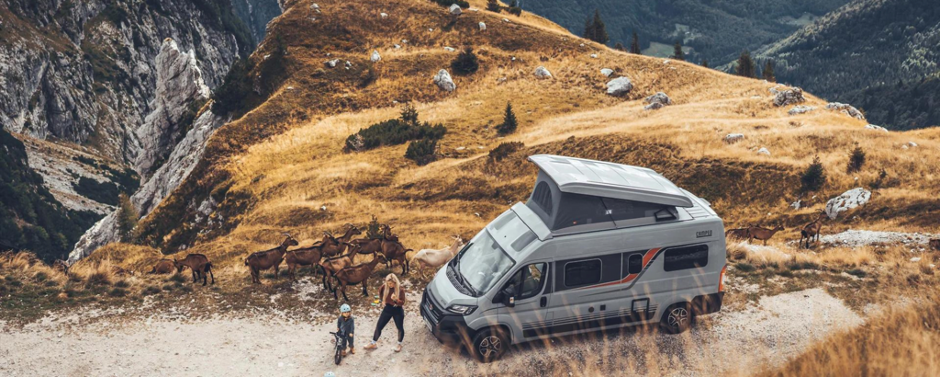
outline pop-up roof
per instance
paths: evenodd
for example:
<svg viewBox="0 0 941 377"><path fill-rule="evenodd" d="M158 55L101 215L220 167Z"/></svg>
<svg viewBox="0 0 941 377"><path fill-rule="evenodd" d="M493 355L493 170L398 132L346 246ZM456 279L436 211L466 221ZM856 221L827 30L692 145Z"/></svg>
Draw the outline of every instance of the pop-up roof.
<svg viewBox="0 0 941 377"><path fill-rule="evenodd" d="M621 164L576 158L551 155L534 155L529 157L558 187L563 192L592 196L682 207L692 207L694 203L676 185L651 169Z"/></svg>

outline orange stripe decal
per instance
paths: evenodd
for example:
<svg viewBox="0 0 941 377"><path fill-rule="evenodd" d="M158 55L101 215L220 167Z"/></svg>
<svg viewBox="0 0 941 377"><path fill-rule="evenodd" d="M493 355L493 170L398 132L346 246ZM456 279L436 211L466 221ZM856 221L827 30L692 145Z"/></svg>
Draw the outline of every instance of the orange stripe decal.
<svg viewBox="0 0 941 377"><path fill-rule="evenodd" d="M626 283L630 282L637 278L641 274L630 274L619 281L615 281L604 283L583 287L577 289L585 289L602 287ZM641 272L643 272L648 266L653 257L662 249L660 248L652 248L647 251L644 255L643 260L643 266Z"/></svg>

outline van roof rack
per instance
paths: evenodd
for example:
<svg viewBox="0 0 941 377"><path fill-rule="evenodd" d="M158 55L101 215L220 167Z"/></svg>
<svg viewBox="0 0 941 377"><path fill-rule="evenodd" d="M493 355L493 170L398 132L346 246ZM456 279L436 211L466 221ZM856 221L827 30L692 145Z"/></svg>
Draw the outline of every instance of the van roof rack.
<svg viewBox="0 0 941 377"><path fill-rule="evenodd" d="M694 206L692 200L670 181L652 169L628 165L585 159L552 155L541 154L531 156L527 159L535 164L556 183L560 191L570 193L667 205L687 208Z"/></svg>

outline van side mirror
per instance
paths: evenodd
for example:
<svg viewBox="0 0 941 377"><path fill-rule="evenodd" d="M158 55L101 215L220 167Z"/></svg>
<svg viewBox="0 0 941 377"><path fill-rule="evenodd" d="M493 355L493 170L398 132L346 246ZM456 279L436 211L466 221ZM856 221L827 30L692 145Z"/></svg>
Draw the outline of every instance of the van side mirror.
<svg viewBox="0 0 941 377"><path fill-rule="evenodd" d="M500 292L501 298L501 302L507 307L515 307L515 293L513 287L508 287Z"/></svg>

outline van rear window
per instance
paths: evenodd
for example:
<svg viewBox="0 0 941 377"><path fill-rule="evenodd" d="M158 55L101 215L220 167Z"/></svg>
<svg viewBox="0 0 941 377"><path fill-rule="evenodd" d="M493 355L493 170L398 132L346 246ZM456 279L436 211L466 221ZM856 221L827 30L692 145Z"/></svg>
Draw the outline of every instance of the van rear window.
<svg viewBox="0 0 941 377"><path fill-rule="evenodd" d="M602 264L600 259L591 259L566 263L564 269L564 284L566 288L571 288L595 284L601 282L601 266Z"/></svg>
<svg viewBox="0 0 941 377"><path fill-rule="evenodd" d="M664 253L664 270L668 272L673 271L696 268L700 268L706 266L708 262L708 246L704 245L697 245L695 246L680 247L667 249Z"/></svg>

